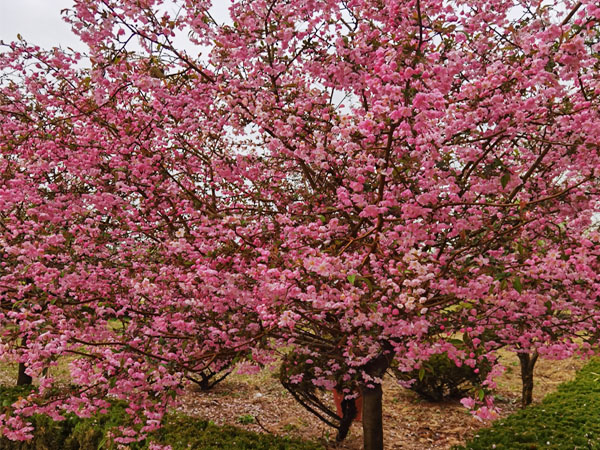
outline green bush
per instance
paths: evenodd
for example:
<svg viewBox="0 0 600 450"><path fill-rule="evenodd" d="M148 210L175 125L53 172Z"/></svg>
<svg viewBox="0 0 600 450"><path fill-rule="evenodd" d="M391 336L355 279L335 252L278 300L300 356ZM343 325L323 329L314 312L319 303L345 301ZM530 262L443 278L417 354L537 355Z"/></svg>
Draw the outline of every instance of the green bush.
<svg viewBox="0 0 600 450"><path fill-rule="evenodd" d="M433 355L431 358L422 364L421 368L408 372L395 371L395 376L400 380L408 381L414 380L409 388L415 392L424 399L433 402L437 402L449 399L455 399L463 397L470 391L478 387L485 378L491 367L490 365L479 367L479 372L476 372L474 368L464 364L459 368L445 353Z"/></svg>
<svg viewBox="0 0 600 450"><path fill-rule="evenodd" d="M127 448L134 450L146 450L151 442L171 445L174 450L200 449L205 450L225 449L264 450L324 450L323 446L310 442L305 442L288 438L250 432L230 426L217 426L205 420L172 414L167 416L162 428L152 433L143 442L128 444ZM35 428L34 436L29 442L14 442L0 436L0 450L116 450L117 445L107 439L108 431L126 423L125 405L121 402L115 402L106 414L96 416L86 419L79 418L71 414L67 415L64 421L56 422L43 415L32 416L29 420ZM0 404L6 407L29 392L28 388L0 386Z"/></svg>
<svg viewBox="0 0 600 450"><path fill-rule="evenodd" d="M539 404L520 411L504 419L496 421L491 428L480 430L476 436L463 447L456 447L456 449L471 450L508 449L513 450L524 449L531 450L542 449L555 450L600 449L600 377L600 360L594 359L578 372L575 380L560 385L557 392L550 394Z"/></svg>

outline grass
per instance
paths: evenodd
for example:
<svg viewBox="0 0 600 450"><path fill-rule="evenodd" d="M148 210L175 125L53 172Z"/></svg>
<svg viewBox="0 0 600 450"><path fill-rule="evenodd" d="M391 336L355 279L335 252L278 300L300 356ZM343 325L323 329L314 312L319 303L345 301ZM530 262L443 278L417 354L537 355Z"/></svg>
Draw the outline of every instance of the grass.
<svg viewBox="0 0 600 450"><path fill-rule="evenodd" d="M316 443L283 437L250 432L231 426L218 426L209 421L172 413L165 420L162 428L152 433L144 441L128 444L127 448L134 450L146 450L152 442L171 446L173 450L195 449L212 450L218 449L247 450L324 450L324 447ZM114 450L121 447L109 440L110 431L126 423L125 405L121 402L114 402L108 413L83 420L70 413L64 421L54 422L49 417L41 415L32 416L30 420L35 429L33 440L26 442L16 442L0 437L0 450L26 450L30 449L43 450L95 450L99 449ZM0 405L5 407L28 393L28 388L0 386Z"/></svg>
<svg viewBox="0 0 600 450"><path fill-rule="evenodd" d="M600 443L600 373L600 359L593 359L577 373L576 378L572 381L561 384L556 392L547 395L541 403L517 412L506 418L495 422L492 427L480 430L474 438L458 449L476 450L503 449L517 450L521 449L534 450L538 449L557 450L600 449Z"/></svg>
<svg viewBox="0 0 600 450"><path fill-rule="evenodd" d="M250 424L255 423L255 418L253 415L249 414L245 414L238 417L237 420L240 424Z"/></svg>

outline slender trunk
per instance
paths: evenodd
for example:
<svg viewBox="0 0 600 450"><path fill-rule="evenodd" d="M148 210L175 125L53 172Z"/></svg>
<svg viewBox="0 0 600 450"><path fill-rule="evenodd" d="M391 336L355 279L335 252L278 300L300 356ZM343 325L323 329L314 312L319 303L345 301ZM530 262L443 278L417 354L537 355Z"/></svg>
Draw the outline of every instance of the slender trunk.
<svg viewBox="0 0 600 450"><path fill-rule="evenodd" d="M26 374L25 372L26 368L25 364L21 362L18 366L17 386L27 385L31 385L32 383L32 377ZM27 338L25 335L22 339L21 343L21 347L25 347L26 346Z"/></svg>
<svg viewBox="0 0 600 450"><path fill-rule="evenodd" d="M336 441L340 442L345 439L353 422L357 415L356 399L347 400L343 399L341 403L342 414L342 418L340 422L340 425L336 439Z"/></svg>
<svg viewBox="0 0 600 450"><path fill-rule="evenodd" d="M361 389L363 400L363 413L362 417L363 429L363 444L364 450L384 450L383 437L383 428L382 405L383 396L381 384L377 383L369 384L361 383ZM383 377L389 365L391 357L387 354L392 350L388 346L384 346L384 352L366 364L363 370L372 377L381 378Z"/></svg>
<svg viewBox="0 0 600 450"><path fill-rule="evenodd" d="M26 374L25 371L26 367L24 363L19 363L18 370L17 382L17 386L27 385L31 385L32 383L32 377Z"/></svg>
<svg viewBox="0 0 600 450"><path fill-rule="evenodd" d="M382 389L381 384L375 384L373 388L363 386L362 390L363 400L363 436L364 450L383 450L383 431L382 408Z"/></svg>
<svg viewBox="0 0 600 450"><path fill-rule="evenodd" d="M518 356L520 361L522 385L522 394L521 405L523 409L532 403L534 383L534 375L533 375L535 364L538 358L538 354L535 350L533 353L519 353Z"/></svg>

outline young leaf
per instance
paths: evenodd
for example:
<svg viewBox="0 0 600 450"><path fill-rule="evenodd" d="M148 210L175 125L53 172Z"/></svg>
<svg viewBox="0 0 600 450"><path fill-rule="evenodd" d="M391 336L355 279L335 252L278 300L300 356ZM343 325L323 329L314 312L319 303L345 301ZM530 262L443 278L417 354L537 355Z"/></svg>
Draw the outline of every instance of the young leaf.
<svg viewBox="0 0 600 450"><path fill-rule="evenodd" d="M519 277L515 277L513 281L513 286L516 291L520 294L522 293L522 285L521 281Z"/></svg>

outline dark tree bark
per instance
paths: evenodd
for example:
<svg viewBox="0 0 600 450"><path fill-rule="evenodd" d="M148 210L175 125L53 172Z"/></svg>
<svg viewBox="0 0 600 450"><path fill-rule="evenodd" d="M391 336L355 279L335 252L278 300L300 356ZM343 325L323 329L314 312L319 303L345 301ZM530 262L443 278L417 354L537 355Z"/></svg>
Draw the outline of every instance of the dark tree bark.
<svg viewBox="0 0 600 450"><path fill-rule="evenodd" d="M18 370L17 382L17 386L30 385L32 384L32 377L28 375L25 373L26 365L23 363L19 363Z"/></svg>
<svg viewBox="0 0 600 450"><path fill-rule="evenodd" d="M383 431L382 408L382 388L380 384L375 384L373 388L363 387L363 436L364 450L383 450Z"/></svg>
<svg viewBox="0 0 600 450"><path fill-rule="evenodd" d="M356 417L357 413L356 403L356 399L351 399L349 400L343 399L341 403L342 413L342 417L340 422L340 426L338 429L338 433L336 437L336 441L340 442L345 439L349 431L350 427L352 423Z"/></svg>
<svg viewBox="0 0 600 450"><path fill-rule="evenodd" d="M18 367L17 386L30 385L32 384L32 377L28 375L25 373L26 367L27 366L23 363L19 363ZM25 347L27 342L27 338L25 335L22 339L21 343L21 347Z"/></svg>
<svg viewBox="0 0 600 450"><path fill-rule="evenodd" d="M384 450L383 437L382 402L383 398L381 384L374 384L370 387L364 383L360 386L363 399L363 412L362 416L363 430L363 440L364 450ZM390 364L390 358L387 353L392 350L386 348L379 356L368 363L363 369L368 374L373 377L382 378Z"/></svg>
<svg viewBox="0 0 600 450"><path fill-rule="evenodd" d="M538 354L535 350L533 353L518 353L518 357L520 362L522 385L522 392L521 407L524 408L532 403L534 383L534 368L538 358Z"/></svg>

